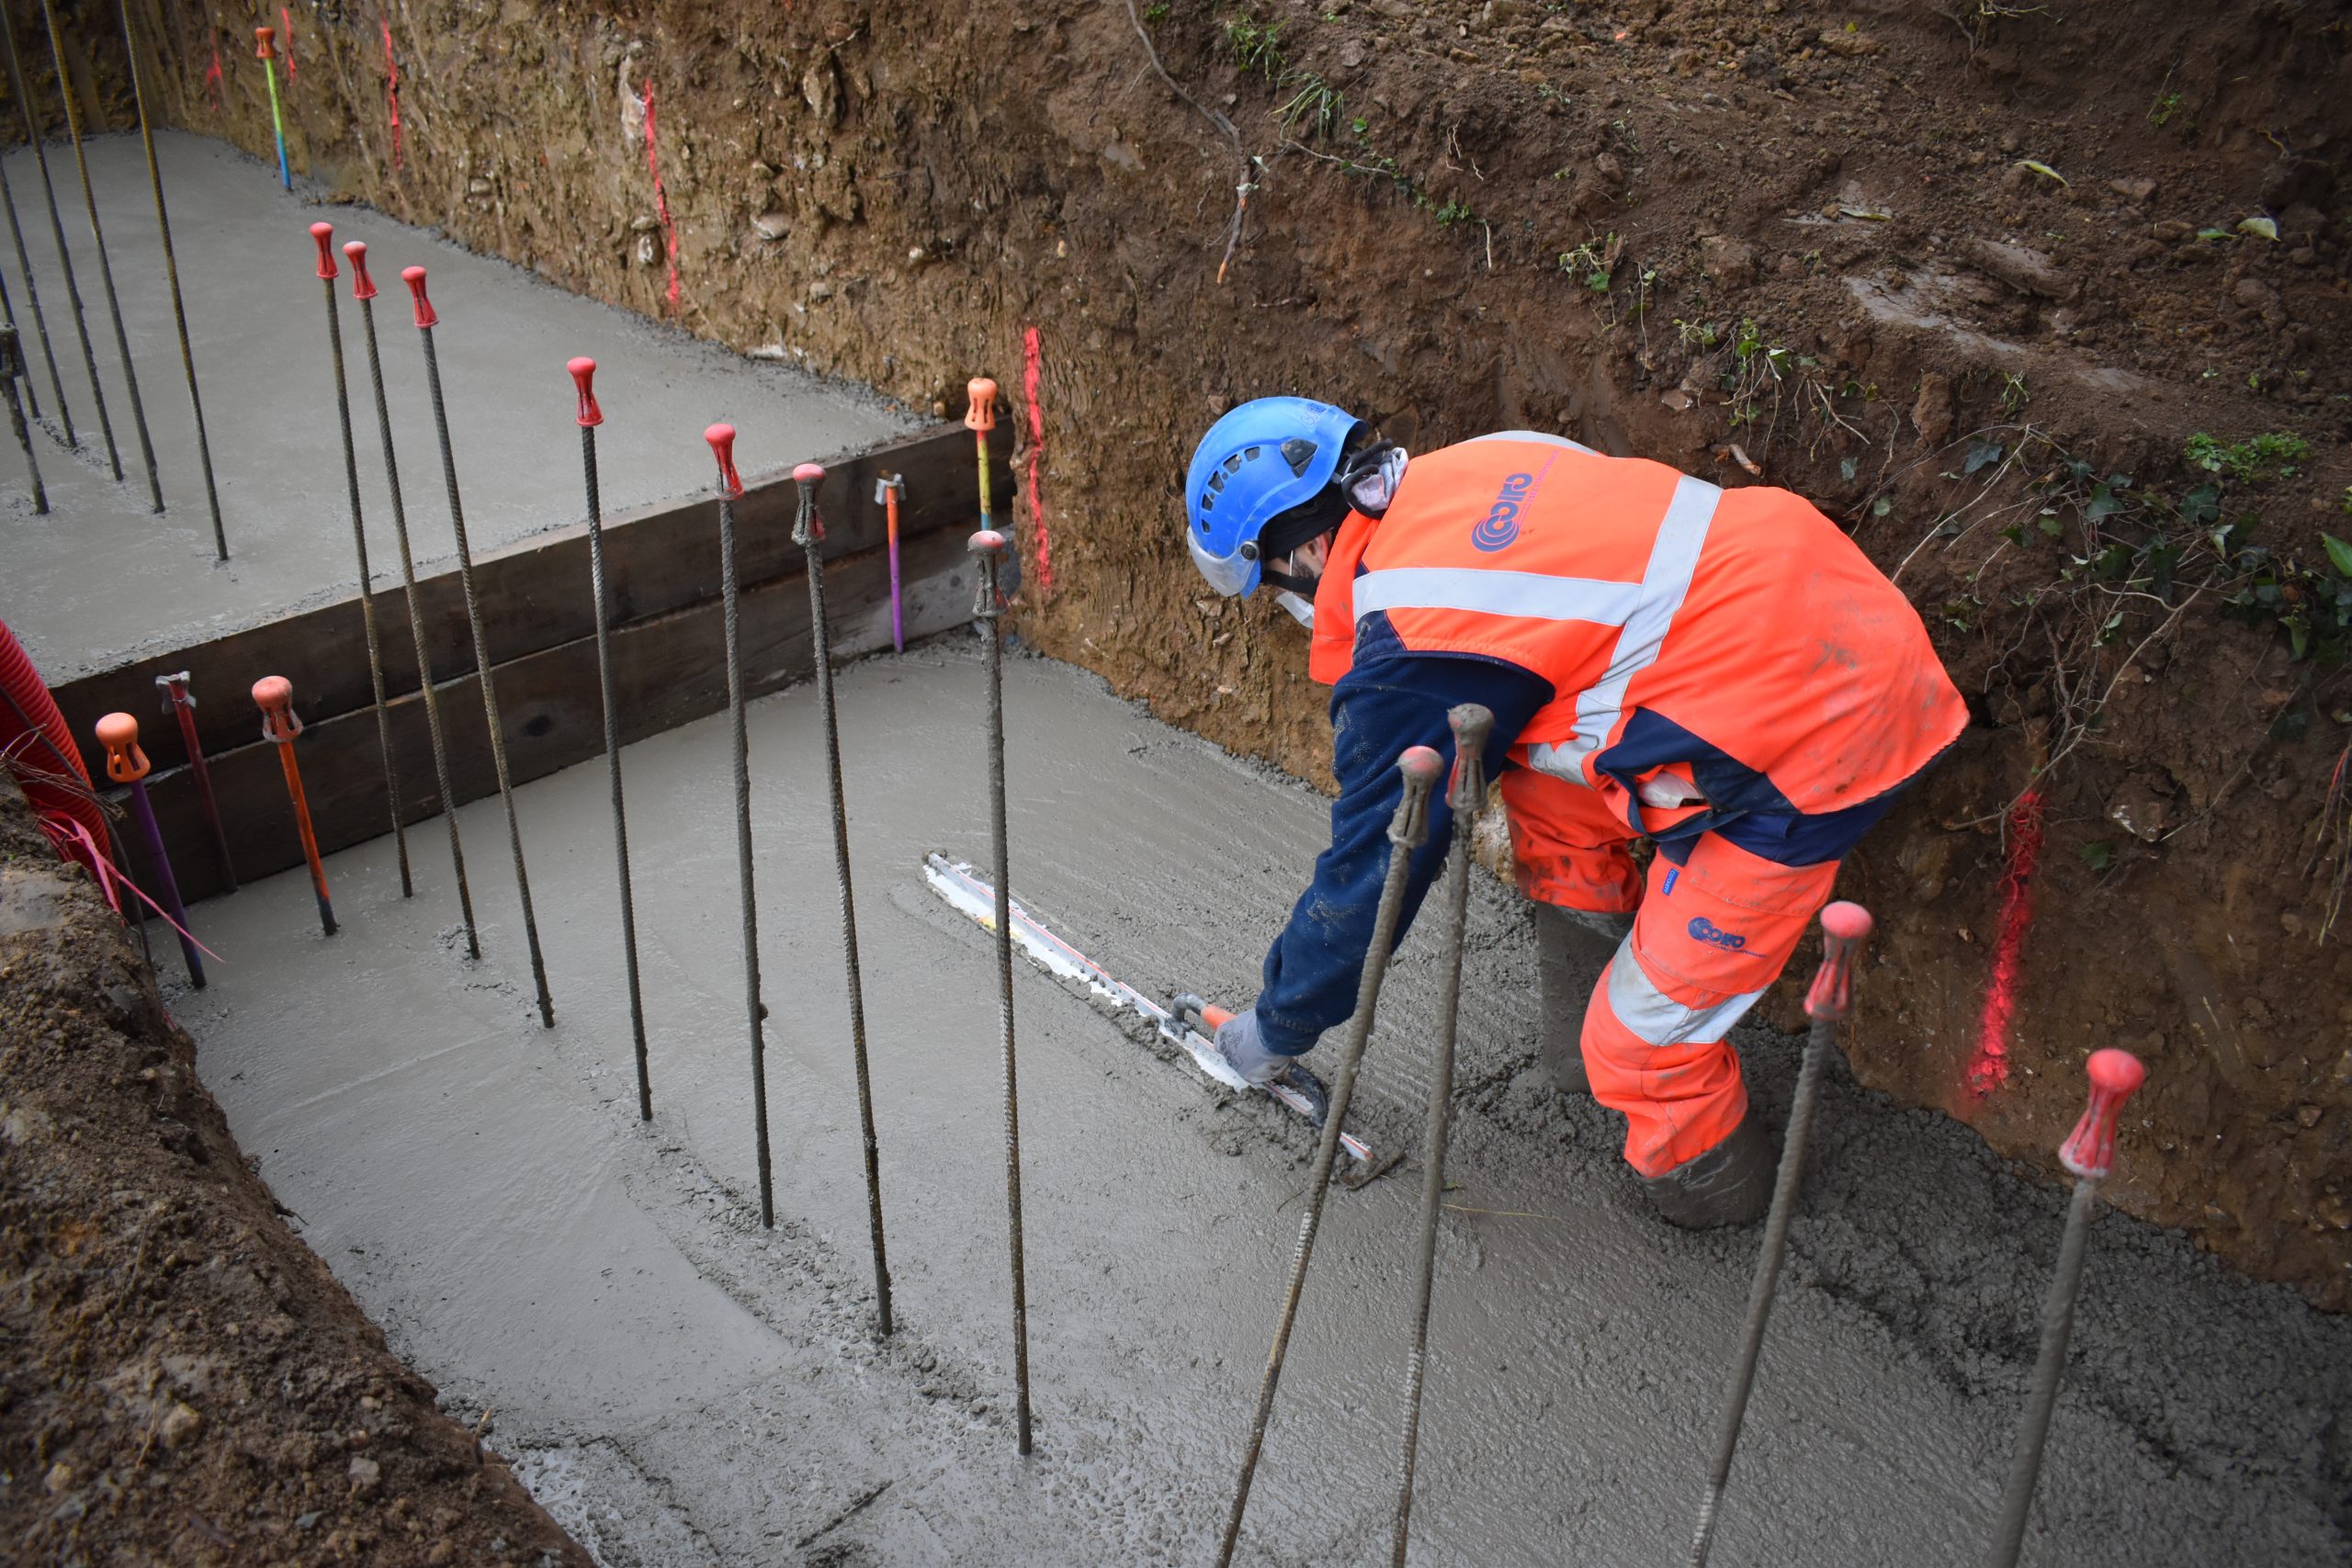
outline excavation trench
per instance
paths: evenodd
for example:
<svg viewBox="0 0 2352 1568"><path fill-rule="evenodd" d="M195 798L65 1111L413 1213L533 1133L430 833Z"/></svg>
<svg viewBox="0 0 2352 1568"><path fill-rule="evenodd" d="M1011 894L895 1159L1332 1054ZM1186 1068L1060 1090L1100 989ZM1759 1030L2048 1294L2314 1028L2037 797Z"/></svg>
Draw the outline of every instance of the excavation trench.
<svg viewBox="0 0 2352 1568"><path fill-rule="evenodd" d="M560 1023L537 1027L511 888L490 855L475 878L488 957L465 964L438 867L403 904L382 840L330 859L345 934L321 939L300 874L279 875L196 910L223 962L209 990L171 998L242 1143L342 1280L462 1416L495 1407L496 1441L550 1510L606 1562L1196 1561L1218 1519L1294 1229L1306 1143L1262 1102L1234 1102L1041 973L1018 976L1038 1456L1013 1457L992 977L986 935L924 886L922 855L986 858L980 667L967 633L844 671L841 696L899 1336L876 1345L814 692L804 686L755 704L751 725L780 1221L759 1227L735 923L727 726L707 718L627 749L657 1116L638 1122L601 767L571 767L520 792ZM1482 884L1473 921L1453 1202L1444 1220L1417 1530L1430 1562L1666 1561L1687 1529L1707 1426L1753 1258L1750 1234L1689 1237L1652 1224L1615 1160L1613 1117L1551 1101L1532 1065L1532 944L1515 899ZM1945 1122L1840 1083L1831 1100L1723 1537L1721 1562L1966 1561L1995 1499L2059 1207ZM2035 1551L2049 1562L2125 1565L2166 1549L2214 1564L2335 1561L2346 1545L2329 1448L2352 1332L2278 1290L2224 1277L2177 1238L2113 1214L2101 1224ZM1013 867L1023 903L1090 954L1144 988L1242 997L1323 830L1317 796L1148 717L1068 666L1023 659L1010 672ZM1389 1179L1334 1198L1251 1519L1254 1561L1361 1561L1385 1537L1413 1184ZM1408 942L1384 1003L1362 1131L1385 1148L1409 1137L1436 979L1426 931ZM1741 1039L1763 1102L1778 1113L1794 1063L1788 1040L1754 1029ZM468 835L496 841L494 802L460 813Z"/></svg>

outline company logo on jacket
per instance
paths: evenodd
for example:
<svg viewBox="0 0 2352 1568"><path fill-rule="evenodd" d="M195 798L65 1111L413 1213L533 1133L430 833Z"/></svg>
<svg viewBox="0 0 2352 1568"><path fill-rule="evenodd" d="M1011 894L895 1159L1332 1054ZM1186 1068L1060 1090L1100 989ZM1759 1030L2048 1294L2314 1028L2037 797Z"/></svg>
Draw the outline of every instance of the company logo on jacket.
<svg viewBox="0 0 2352 1568"><path fill-rule="evenodd" d="M1519 518L1520 508L1536 484L1538 476L1526 473L1516 473L1507 477L1488 513L1474 529L1472 540L1475 548L1488 553L1498 551L1515 542L1521 532Z"/></svg>
<svg viewBox="0 0 2352 1568"><path fill-rule="evenodd" d="M1706 918L1699 917L1690 920L1687 929L1689 935L1697 941L1729 950L1736 951L1744 948L1746 943L1745 936L1722 930Z"/></svg>

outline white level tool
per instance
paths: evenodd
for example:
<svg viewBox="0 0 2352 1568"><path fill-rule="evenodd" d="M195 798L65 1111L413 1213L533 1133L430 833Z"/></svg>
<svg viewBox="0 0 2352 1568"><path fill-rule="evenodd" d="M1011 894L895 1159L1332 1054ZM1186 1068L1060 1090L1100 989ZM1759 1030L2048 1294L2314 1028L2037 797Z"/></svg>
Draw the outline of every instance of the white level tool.
<svg viewBox="0 0 2352 1568"><path fill-rule="evenodd" d="M1055 976L1085 983L1093 993L1118 1007L1131 1010L1151 1022L1163 1039L1184 1049L1204 1075L1230 1089L1246 1093L1255 1087L1304 1119L1312 1115L1308 1100L1287 1085L1251 1086L1222 1060L1210 1041L1198 1032L1185 1009L1160 1004L1110 975L1106 970L1048 930L1015 902L1011 905L1013 942L1035 964ZM934 852L925 858L925 879L944 901L989 931L994 931L995 890L966 863L952 863ZM1342 1131L1340 1144L1357 1160L1369 1163L1373 1157L1367 1145L1354 1134Z"/></svg>

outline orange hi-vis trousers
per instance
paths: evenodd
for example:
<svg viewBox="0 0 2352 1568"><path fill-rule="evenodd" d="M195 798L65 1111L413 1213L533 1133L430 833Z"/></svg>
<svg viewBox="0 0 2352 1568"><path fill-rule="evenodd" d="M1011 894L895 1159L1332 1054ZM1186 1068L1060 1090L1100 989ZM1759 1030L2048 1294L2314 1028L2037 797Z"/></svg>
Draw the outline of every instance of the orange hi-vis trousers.
<svg viewBox="0 0 2352 1568"><path fill-rule="evenodd" d="M1638 1174L1653 1178L1687 1163L1727 1138L1746 1115L1748 1103L1737 1057L1724 1036L1781 973L1812 919L1829 898L1838 863L1792 867L1776 863L1708 831L1696 839L1683 865L1655 856L1645 878L1634 864L1629 827L1597 793L1544 773L1517 768L1502 774L1501 786L1522 892L1539 901L1584 911L1635 913L1633 929L1601 975L1585 1011L1580 1047L1596 1100L1629 1119L1623 1156Z"/></svg>

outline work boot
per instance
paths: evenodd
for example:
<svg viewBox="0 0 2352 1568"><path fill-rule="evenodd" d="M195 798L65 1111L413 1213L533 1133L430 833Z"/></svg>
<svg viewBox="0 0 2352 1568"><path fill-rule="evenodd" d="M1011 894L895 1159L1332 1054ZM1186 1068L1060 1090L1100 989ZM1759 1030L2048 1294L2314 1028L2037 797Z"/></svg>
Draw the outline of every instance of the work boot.
<svg viewBox="0 0 2352 1568"><path fill-rule="evenodd" d="M1770 1205L1778 1160L1778 1148L1757 1117L1750 1114L1721 1144L1660 1176L1643 1179L1645 1187L1661 1217L1679 1226L1693 1230L1744 1224L1761 1216Z"/></svg>
<svg viewBox="0 0 2352 1568"><path fill-rule="evenodd" d="M1581 1054L1580 1036L1584 1013L1600 973L1632 926L1632 914L1595 914L1539 903L1535 908L1540 1001L1539 1044L1541 1062L1562 1095L1589 1095L1591 1088Z"/></svg>

